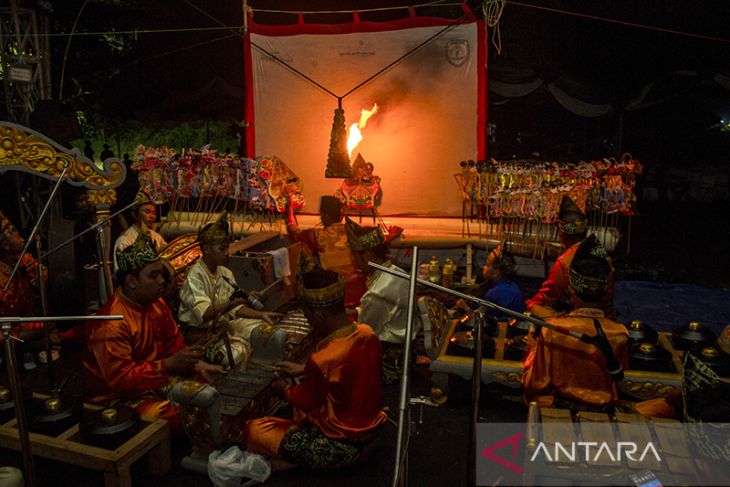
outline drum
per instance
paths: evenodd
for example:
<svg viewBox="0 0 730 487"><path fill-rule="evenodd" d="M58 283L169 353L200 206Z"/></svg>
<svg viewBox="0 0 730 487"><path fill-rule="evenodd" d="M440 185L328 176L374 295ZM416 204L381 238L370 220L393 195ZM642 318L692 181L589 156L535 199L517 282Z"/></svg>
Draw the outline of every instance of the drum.
<svg viewBox="0 0 730 487"><path fill-rule="evenodd" d="M202 252L197 237L197 233L181 235L169 243L160 251L160 257L163 263L170 273L171 279L171 284L165 294L167 295L171 292L180 288L184 282L188 269L198 261L202 256Z"/></svg>

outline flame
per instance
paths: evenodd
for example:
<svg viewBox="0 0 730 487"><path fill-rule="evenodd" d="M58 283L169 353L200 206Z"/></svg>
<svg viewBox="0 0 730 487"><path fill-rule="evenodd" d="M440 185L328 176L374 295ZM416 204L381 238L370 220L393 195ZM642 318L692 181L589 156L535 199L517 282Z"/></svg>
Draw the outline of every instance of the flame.
<svg viewBox="0 0 730 487"><path fill-rule="evenodd" d="M348 154L351 157L352 152L363 139L362 130L365 127L368 120L371 117L377 112L378 108L377 103L374 103L372 110L361 109L361 116L359 122L351 125L349 131L347 144Z"/></svg>

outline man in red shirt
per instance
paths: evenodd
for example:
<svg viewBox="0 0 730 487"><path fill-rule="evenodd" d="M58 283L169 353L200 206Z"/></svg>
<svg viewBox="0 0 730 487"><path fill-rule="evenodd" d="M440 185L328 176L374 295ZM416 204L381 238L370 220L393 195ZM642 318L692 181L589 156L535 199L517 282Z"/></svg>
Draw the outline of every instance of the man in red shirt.
<svg viewBox="0 0 730 487"><path fill-rule="evenodd" d="M121 284L112 297L98 312L103 315L123 315L123 320L87 322L85 326L85 348L83 354L83 363L85 378L84 394L88 402L112 406L122 404L138 409L143 416L160 417L173 421L172 430L179 426L179 408L167 400L167 394L180 375L196 373L209 382L213 376L224 372L222 367L201 361L202 347L187 347L169 307L161 297L166 285L163 267L148 235L141 233L134 244L119 253L117 278Z"/></svg>
<svg viewBox="0 0 730 487"><path fill-rule="evenodd" d="M373 447L381 426L388 418L382 409L381 368L381 343L369 325L348 322L343 302L344 286L342 278L332 271L317 269L303 275L300 297L306 317L314 329L324 337L304 365L284 361L277 365L278 373L302 380L298 385L289 385L281 379L274 383L274 388L290 402L294 410L294 419L266 417L249 421L245 429L246 446L249 451L271 459L273 469L281 470L299 465L315 469L336 469L348 467L365 459Z"/></svg>
<svg viewBox="0 0 730 487"><path fill-rule="evenodd" d="M537 293L526 302L527 308L534 316L546 318L569 311L573 307L568 294L570 265L581 242L586 239L589 224L587 216L569 196L563 196L558 215L559 237L566 250L557 258L546 279ZM612 265L607 289L598 306L610 318L615 318L615 311L613 305L613 298L615 290L615 273Z"/></svg>

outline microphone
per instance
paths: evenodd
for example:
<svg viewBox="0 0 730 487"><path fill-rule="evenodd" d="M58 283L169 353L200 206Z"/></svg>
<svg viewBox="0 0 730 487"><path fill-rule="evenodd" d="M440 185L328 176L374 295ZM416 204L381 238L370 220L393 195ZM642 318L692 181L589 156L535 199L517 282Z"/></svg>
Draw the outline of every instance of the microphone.
<svg viewBox="0 0 730 487"><path fill-rule="evenodd" d="M611 378L616 382L623 380L624 376L623 367L616 357L611 347L599 321L594 318L593 320L596 331L596 335L589 338L590 342L592 343L601 351L605 358L606 362L607 371Z"/></svg>
<svg viewBox="0 0 730 487"><path fill-rule="evenodd" d="M235 290L231 297L232 299L236 297L243 297L247 302L250 307L256 310L264 310L264 304L253 296L238 286L233 282L226 277L222 275L220 277L230 286Z"/></svg>

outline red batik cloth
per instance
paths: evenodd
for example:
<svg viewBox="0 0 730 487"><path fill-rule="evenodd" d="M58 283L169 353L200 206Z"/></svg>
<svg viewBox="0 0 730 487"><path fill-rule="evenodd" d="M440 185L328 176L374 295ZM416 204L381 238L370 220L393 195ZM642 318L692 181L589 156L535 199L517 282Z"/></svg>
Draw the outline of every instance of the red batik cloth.
<svg viewBox="0 0 730 487"><path fill-rule="evenodd" d="M368 325L354 323L346 327L349 334L332 339L325 338L306 363L304 376L300 385L287 387L286 396L294 410L294 419L290 420L273 417L265 417L249 421L245 429L246 446L249 451L269 457L279 457L279 445L289 429L307 423L315 424L326 437L336 441L357 442L371 439L373 432L388 419L382 408L381 367L382 362L380 341Z"/></svg>

